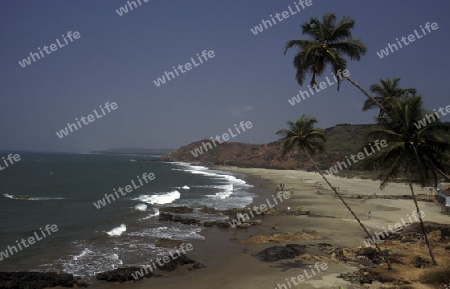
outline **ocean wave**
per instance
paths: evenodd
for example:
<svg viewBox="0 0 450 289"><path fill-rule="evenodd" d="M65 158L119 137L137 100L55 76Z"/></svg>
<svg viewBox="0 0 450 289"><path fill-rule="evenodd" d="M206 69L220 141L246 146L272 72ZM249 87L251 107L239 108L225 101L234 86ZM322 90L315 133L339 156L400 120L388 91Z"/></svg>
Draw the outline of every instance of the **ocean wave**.
<svg viewBox="0 0 450 289"><path fill-rule="evenodd" d="M172 225L174 226L166 227L164 226L155 228L145 229L143 231L130 233L129 235L132 236L147 237L158 238L156 239L163 238L171 239L188 240L193 239L200 240L204 240L205 237L197 233L201 233L201 228L197 226L193 226L177 224Z"/></svg>
<svg viewBox="0 0 450 289"><path fill-rule="evenodd" d="M4 193L3 196L6 198L14 199L15 200L34 201L38 201L53 200L60 200L65 199L67 198L53 197L32 197L29 195L25 195L13 194L13 195Z"/></svg>
<svg viewBox="0 0 450 289"><path fill-rule="evenodd" d="M147 209L147 205L145 204L138 204L135 206L135 210L142 211L146 211Z"/></svg>
<svg viewBox="0 0 450 289"><path fill-rule="evenodd" d="M139 219L139 220L143 221L141 220L146 220L152 218L152 217L156 217L160 215L160 212L158 208L154 208L154 210L152 214L150 214L146 217Z"/></svg>
<svg viewBox="0 0 450 289"><path fill-rule="evenodd" d="M74 274L74 276L86 277L86 276L93 276L99 273L111 270L117 269L123 265L123 261L119 258L118 254L114 252L110 249L98 248L88 248L84 247L86 248L81 248L81 253L77 255L72 255L68 258L62 259L57 260L56 263L60 263L64 272L70 274Z"/></svg>
<svg viewBox="0 0 450 289"><path fill-rule="evenodd" d="M179 191L175 190L170 192L164 193L160 195L141 195L137 198L136 198L132 200L137 200L146 203L156 205L173 203L173 202L181 197L181 195Z"/></svg>
<svg viewBox="0 0 450 289"><path fill-rule="evenodd" d="M227 184L225 185L201 185L191 186L194 188L209 188L220 189L224 190L231 191L234 189L234 185L232 184Z"/></svg>
<svg viewBox="0 0 450 289"><path fill-rule="evenodd" d="M225 172L219 171L213 171L208 169L207 167L201 166L192 165L188 163L173 163L183 167L182 169L180 168L174 168L171 170L175 170L188 172L194 174L198 174L208 176L214 178L223 179L229 182L237 184L244 186L252 187L254 186L248 184L243 180L236 177L232 175L226 174Z"/></svg>
<svg viewBox="0 0 450 289"><path fill-rule="evenodd" d="M108 232L105 233L109 235L110 236L121 236L123 232L125 232L127 229L125 224L121 224L120 226L115 228Z"/></svg>
<svg viewBox="0 0 450 289"><path fill-rule="evenodd" d="M232 193L232 191L224 191L216 193L213 195L207 195L207 197L222 199L226 199L226 198L230 197L230 196Z"/></svg>
<svg viewBox="0 0 450 289"><path fill-rule="evenodd" d="M184 185L186 186L181 187L181 189L189 190L190 188L191 187Z"/></svg>

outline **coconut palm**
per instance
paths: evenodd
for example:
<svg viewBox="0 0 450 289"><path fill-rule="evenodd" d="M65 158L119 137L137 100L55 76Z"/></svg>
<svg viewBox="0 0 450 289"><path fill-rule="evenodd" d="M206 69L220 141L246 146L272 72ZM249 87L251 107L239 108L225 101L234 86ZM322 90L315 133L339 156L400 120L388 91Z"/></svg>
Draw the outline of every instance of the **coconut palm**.
<svg viewBox="0 0 450 289"><path fill-rule="evenodd" d="M380 140L386 140L389 145L385 150L379 152L371 158L367 159L366 164L366 168L378 169L384 172L381 181L380 188L382 189L391 181L400 176L405 176L409 186L432 262L436 265L436 261L432 251L421 215L412 183L416 183L425 186L426 182L432 179L436 173L442 174L448 178L444 172L449 163L450 148L450 144L441 137L450 131L450 126L440 122L436 117L436 121L424 125L418 126L419 121L424 120L424 111L422 107L422 100L420 96L411 96L405 95L399 99L392 99L390 105L389 111L383 116L379 118L380 127L376 128L367 135L367 141Z"/></svg>
<svg viewBox="0 0 450 289"><path fill-rule="evenodd" d="M302 86L307 73L312 73L311 86L317 85L316 80L316 76L321 76L329 64L333 72L337 75L345 70L347 66L347 60L343 57L348 56L352 60L360 60L361 56L365 54L367 49L363 43L358 39L352 39L351 31L355 25L355 21L349 17L345 17L336 24L336 15L332 13L328 13L323 16L322 22L319 18L312 17L309 22L302 23L302 34L308 35L313 39L303 40L291 40L286 43L284 54L290 49L295 47L298 48L298 53L294 56L293 64L296 69L296 81ZM343 75L348 80L366 95L366 96L383 109L383 106L375 99L360 85L348 76ZM338 91L340 84L340 77L337 77L338 83Z"/></svg>
<svg viewBox="0 0 450 289"><path fill-rule="evenodd" d="M341 196L335 187L333 187L326 177L322 173L312 158L317 152L324 152L324 143L326 140L324 133L321 129L313 128L317 121L315 118L302 115L296 122L288 121L289 129L282 129L277 131L276 134L281 135L284 142L282 155L283 157L288 153L296 148L302 150L307 156L317 171L322 177L328 185L347 208L370 239L371 235L354 212ZM377 243L375 243L376 247L386 262L390 271L392 268L388 259Z"/></svg>
<svg viewBox="0 0 450 289"><path fill-rule="evenodd" d="M391 98L399 98L406 93L410 93L413 97L416 93L416 90L413 88L409 88L405 89L399 87L400 78L396 77L392 79L389 78L385 80L381 79L379 84L374 84L370 86L370 91L375 95L374 97L378 102L382 104L385 109L389 109L389 106ZM378 107L371 99L367 99L363 106L363 112ZM377 116L383 116L386 112L380 108L379 115Z"/></svg>

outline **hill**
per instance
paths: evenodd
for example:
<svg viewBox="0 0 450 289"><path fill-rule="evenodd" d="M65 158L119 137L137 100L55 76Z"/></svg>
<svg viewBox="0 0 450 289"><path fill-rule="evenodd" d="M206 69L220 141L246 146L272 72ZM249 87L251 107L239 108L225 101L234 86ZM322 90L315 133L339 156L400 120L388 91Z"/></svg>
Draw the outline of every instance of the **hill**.
<svg viewBox="0 0 450 289"><path fill-rule="evenodd" d="M253 144L228 142L218 145L195 157L193 153L197 148L204 147L203 144L211 141L209 140L202 140L184 146L164 156L161 160L168 161L197 162L208 164L221 165L229 165L243 167L255 167L279 169L294 169L313 170L313 166L303 152L296 152L292 153L285 158L281 158L282 148L282 142L278 141L266 144ZM326 149L326 153L314 157L321 169L327 169L338 161L344 161L346 155L355 154L360 152L366 134L375 125L369 124L354 125L348 124L340 124L324 130L327 138ZM361 169L358 163L350 168L353 169Z"/></svg>

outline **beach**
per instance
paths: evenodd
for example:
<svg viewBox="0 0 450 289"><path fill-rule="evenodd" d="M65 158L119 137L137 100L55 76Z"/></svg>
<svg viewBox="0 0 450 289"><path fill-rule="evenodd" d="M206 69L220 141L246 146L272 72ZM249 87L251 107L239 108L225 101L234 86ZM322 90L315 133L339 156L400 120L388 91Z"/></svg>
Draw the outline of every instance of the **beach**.
<svg viewBox="0 0 450 289"><path fill-rule="evenodd" d="M308 270L319 260L325 260L328 268L297 285L291 284L292 288L337 288L342 285L347 288L381 288L379 283L364 287L336 278L340 273L354 272L357 268L335 260L331 260L312 246L321 243L326 243L339 247L353 247L364 246L365 234L344 206L324 184L319 174L302 171L228 167L214 167L213 169L233 172L247 175L246 180L255 186L254 190L260 192L259 197L255 198L253 205L263 204L275 191L277 184L284 183L288 192L294 187L293 196L278 206L279 211L285 211L289 206L291 210L310 210L310 216L290 214L265 215L262 225L243 229L239 228L233 229L206 228L203 232L205 239L193 242L195 248L187 256L206 265L206 268L189 272L184 266L170 274L162 274L167 277L146 279L142 281L119 284L94 283L91 288L160 288L164 289L179 288L248 288L286 288L288 280ZM405 195L409 193L405 184L390 184L380 193L378 182L365 179L347 179L334 176L327 176L330 181L340 192L357 215L371 232L376 232L407 219L415 209L412 200L382 198L383 195ZM262 262L251 255L273 245L284 245L289 243L311 245L309 251L311 257L309 262L278 261L272 263ZM257 244L245 241L251 236L260 235L282 234L299 231L308 232L313 231L320 235L320 239L309 238L307 233L304 240ZM419 202L420 208L424 213L424 220L448 224L450 220L449 216L440 214L440 208L434 203ZM368 195L376 192L378 198L353 198L356 194ZM428 194L428 188L414 187L417 194ZM434 288L419 284L414 288ZM369 221L367 214L368 210L372 213Z"/></svg>

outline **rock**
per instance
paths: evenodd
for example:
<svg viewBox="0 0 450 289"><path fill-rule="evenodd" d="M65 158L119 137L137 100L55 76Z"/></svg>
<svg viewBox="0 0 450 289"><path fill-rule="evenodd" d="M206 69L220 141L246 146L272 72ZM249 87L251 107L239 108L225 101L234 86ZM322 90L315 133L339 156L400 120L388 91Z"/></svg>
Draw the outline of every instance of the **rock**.
<svg viewBox="0 0 450 289"><path fill-rule="evenodd" d="M444 227L446 228L442 228L441 231L441 240L444 240L448 237L450 237L450 228L448 227Z"/></svg>
<svg viewBox="0 0 450 289"><path fill-rule="evenodd" d="M215 222L206 221L203 223L204 227L213 227L215 223Z"/></svg>
<svg viewBox="0 0 450 289"><path fill-rule="evenodd" d="M254 221L248 222L252 225L261 225L262 223L262 221L260 220L252 220Z"/></svg>
<svg viewBox="0 0 450 289"><path fill-rule="evenodd" d="M200 221L196 219L184 217L185 216L175 215L171 214L173 213L165 212L160 212L159 219L161 221L167 221L180 222L187 225L200 223Z"/></svg>
<svg viewBox="0 0 450 289"><path fill-rule="evenodd" d="M420 256L416 256L414 260L414 266L417 268L424 268L427 264L431 263Z"/></svg>
<svg viewBox="0 0 450 289"><path fill-rule="evenodd" d="M251 225L248 223L243 223L238 226L241 228L249 228Z"/></svg>
<svg viewBox="0 0 450 289"><path fill-rule="evenodd" d="M274 226L271 228L274 230L278 230L278 227Z"/></svg>
<svg viewBox="0 0 450 289"><path fill-rule="evenodd" d="M182 224L190 225L200 223L200 221L195 219L189 218L183 218L181 221Z"/></svg>
<svg viewBox="0 0 450 289"><path fill-rule="evenodd" d="M216 223L217 227L222 228L229 228L230 226L230 224L226 222L218 222Z"/></svg>
<svg viewBox="0 0 450 289"><path fill-rule="evenodd" d="M16 289L24 289L28 288L39 289L58 286L65 287L72 287L76 282L74 279L72 274L60 274L52 272L43 273L37 272L0 272L0 288Z"/></svg>
<svg viewBox="0 0 450 289"><path fill-rule="evenodd" d="M172 221L173 219L173 215L169 213L165 212L160 212L159 217L159 221Z"/></svg>
<svg viewBox="0 0 450 289"><path fill-rule="evenodd" d="M207 267L203 264L199 262L195 262L193 266L188 269L190 271L198 269L206 268Z"/></svg>
<svg viewBox="0 0 450 289"><path fill-rule="evenodd" d="M29 200L30 196L28 195L13 195L12 198L15 199Z"/></svg>
<svg viewBox="0 0 450 289"><path fill-rule="evenodd" d="M155 246L164 248L168 248L173 249L171 248L179 247L183 242L180 240L163 238L161 239L160 239L156 242Z"/></svg>
<svg viewBox="0 0 450 289"><path fill-rule="evenodd" d="M177 207L163 207L159 209L161 213L162 212L166 212L180 214L185 214L192 213L194 209L186 206L179 206Z"/></svg>
<svg viewBox="0 0 450 289"><path fill-rule="evenodd" d="M306 245L291 244L287 244L285 247L295 251L299 254L298 255L304 254L306 251Z"/></svg>
<svg viewBox="0 0 450 289"><path fill-rule="evenodd" d="M97 280L103 280L107 282L118 282L122 283L123 282L135 280L132 274L136 274L136 271L140 271L144 269L140 267L128 267L126 268L119 268L114 270L101 273L97 274L96 276ZM148 277L157 276L151 272L150 272L144 276ZM143 277L139 276L139 279L143 279Z"/></svg>
<svg viewBox="0 0 450 289"><path fill-rule="evenodd" d="M361 248L356 252L357 256L362 256L367 257L367 261L371 261L366 263L364 262L359 262L366 265L370 264L370 262L374 264L380 264L384 262L384 259L377 249L371 247L367 247L365 248ZM389 250L385 250L383 251L386 256L389 256Z"/></svg>
<svg viewBox="0 0 450 289"><path fill-rule="evenodd" d="M284 247L282 246L273 246L266 249L260 252L252 254L255 257L263 261L268 262L273 262L284 259L292 259L306 252L306 246L304 245L293 244L289 244Z"/></svg>
<svg viewBox="0 0 450 289"><path fill-rule="evenodd" d="M158 266L157 268L164 271L172 271L176 269L178 265L182 266L187 264L191 264L196 263L196 261L189 258L186 255L182 254L179 256L178 256L174 259L170 258L170 262L166 263L165 262L163 266Z"/></svg>
<svg viewBox="0 0 450 289"><path fill-rule="evenodd" d="M342 273L336 277L338 278L342 278L343 280L357 284L372 284L375 280L375 279L366 268L364 268L351 273Z"/></svg>

